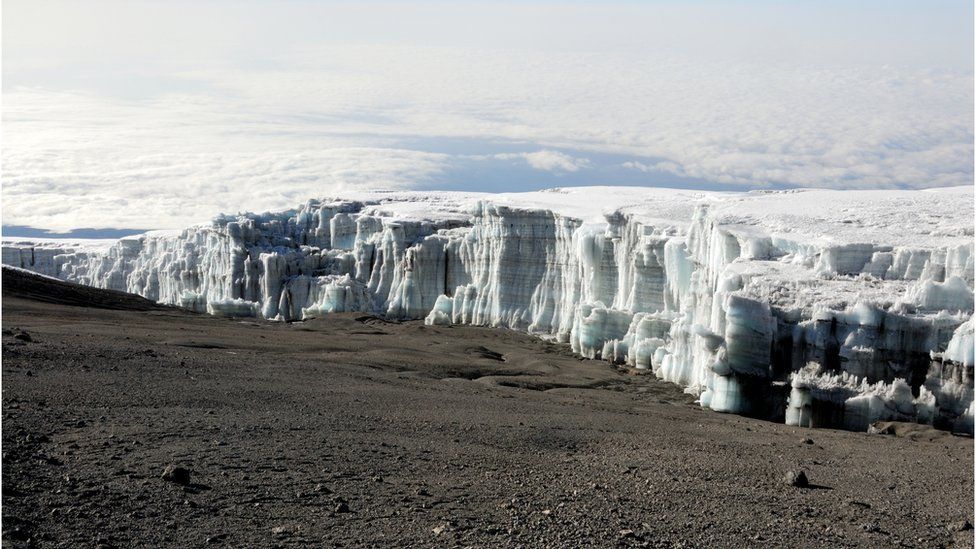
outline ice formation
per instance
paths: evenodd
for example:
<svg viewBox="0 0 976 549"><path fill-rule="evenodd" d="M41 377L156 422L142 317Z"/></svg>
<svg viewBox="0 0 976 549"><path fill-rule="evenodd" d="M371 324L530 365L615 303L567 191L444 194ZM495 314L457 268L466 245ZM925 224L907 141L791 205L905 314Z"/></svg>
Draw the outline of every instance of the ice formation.
<svg viewBox="0 0 976 549"><path fill-rule="evenodd" d="M4 242L3 262L72 281L135 293L162 302L220 315L253 316L289 321L344 311L365 311L441 325L474 324L521 330L567 343L581 355L647 370L698 395L702 405L714 410L783 419L790 424L864 430L873 421L891 419L918 421L961 432L973 433L973 207L971 187L930 191L801 191L737 193L699 193L660 189L590 187L495 195L471 193L352 193L345 198L309 202L293 211L225 216L181 231L148 233L101 247Z"/></svg>

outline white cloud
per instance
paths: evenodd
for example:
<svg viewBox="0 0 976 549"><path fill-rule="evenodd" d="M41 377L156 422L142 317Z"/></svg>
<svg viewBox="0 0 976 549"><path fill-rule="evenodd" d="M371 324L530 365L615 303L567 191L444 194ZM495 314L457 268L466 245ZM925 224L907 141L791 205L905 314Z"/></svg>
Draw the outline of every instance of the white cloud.
<svg viewBox="0 0 976 549"><path fill-rule="evenodd" d="M523 160L534 169L552 172L575 172L579 170L590 166L590 162L584 158L577 158L558 151L548 150L539 150L539 151L528 153L502 153L491 156L500 160Z"/></svg>
<svg viewBox="0 0 976 549"><path fill-rule="evenodd" d="M319 18L267 15L237 25L229 19L210 44L204 17L181 29L179 44L169 51L155 37L128 54L123 46L137 33L152 37L158 22L153 16L127 30L107 29L92 55L74 44L91 38L98 14L78 14L60 26L17 25L18 11L4 16L15 35L5 36L3 114L3 222L66 229L79 226L165 228L208 219L219 211L286 207L350 187L414 188L449 174L464 182L463 160L477 156L514 161L554 176L598 174L599 154L613 153L634 158L623 166L646 173L653 184L655 172L731 185L775 183L836 188L961 186L973 183L973 73L965 58L936 66L948 43L902 38L911 25L890 34L862 13L850 29L786 29L778 42L794 48L772 48L762 33L736 32L728 49L708 46L727 38L719 34L697 45L679 39L701 22L713 34L732 27L702 16L717 10L733 18L741 8L567 7L550 27L533 23L552 17L552 9L508 7L476 19L439 5L453 25L422 26L425 46L418 45L397 7L375 22L377 9L328 7L333 33L322 33ZM515 143L517 148L455 151L450 144L462 141ZM514 28L504 10L528 10ZM161 9L160 17L185 18L183 3L178 10ZM73 38L58 51L58 29ZM830 59L811 57L810 51L829 51ZM283 11L299 11L312 4L294 4ZM675 44L666 51L654 36ZM719 58L708 52L738 52ZM637 32L651 24L657 32ZM851 51L858 61L844 62Z"/></svg>
<svg viewBox="0 0 976 549"><path fill-rule="evenodd" d="M84 95L32 91L5 95L3 169L3 223L65 230L81 227L176 228L208 220L221 212L292 208L305 201L356 188L405 188L440 174L449 157L443 154L366 145L361 140L299 137L282 128L262 134L260 121L242 122L235 112L220 112L220 105L171 98L145 104L108 101Z"/></svg>

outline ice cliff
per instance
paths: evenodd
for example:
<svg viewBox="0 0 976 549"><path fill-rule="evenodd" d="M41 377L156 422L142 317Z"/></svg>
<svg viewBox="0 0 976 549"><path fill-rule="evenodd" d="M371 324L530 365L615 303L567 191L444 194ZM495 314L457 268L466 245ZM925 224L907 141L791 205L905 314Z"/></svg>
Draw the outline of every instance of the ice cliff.
<svg viewBox="0 0 976 549"><path fill-rule="evenodd" d="M927 191L799 191L735 194L628 188L596 187L495 195L471 193L353 193L341 199L314 201L285 212L220 216L206 225L121 239L109 247L5 241L2 262L75 282L136 293L151 299L214 314L298 320L339 311L364 311L440 324L476 324L521 330L567 343L580 355L645 369L698 395L703 406L719 411L780 419L795 425L865 430L872 421L893 419L923 422L961 432L973 432L973 188Z"/></svg>

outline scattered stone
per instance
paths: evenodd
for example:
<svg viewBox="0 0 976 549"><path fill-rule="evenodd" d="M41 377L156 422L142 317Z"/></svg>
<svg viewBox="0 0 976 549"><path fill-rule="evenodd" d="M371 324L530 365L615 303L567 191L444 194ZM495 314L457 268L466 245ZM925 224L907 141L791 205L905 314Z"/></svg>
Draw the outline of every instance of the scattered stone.
<svg viewBox="0 0 976 549"><path fill-rule="evenodd" d="M967 520L959 520L961 521L956 521L949 524L949 530L952 532L961 532L971 530L973 529L973 525Z"/></svg>
<svg viewBox="0 0 976 549"><path fill-rule="evenodd" d="M278 537L286 537L294 535L297 531L297 527L290 525L278 525L280 526L273 527L271 531L272 535Z"/></svg>
<svg viewBox="0 0 976 549"><path fill-rule="evenodd" d="M787 484L795 487L804 488L809 486L808 478L803 470L791 470L786 473L785 478Z"/></svg>
<svg viewBox="0 0 976 549"><path fill-rule="evenodd" d="M895 425L889 422L877 422L868 427L868 434L887 435L896 435L896 429Z"/></svg>
<svg viewBox="0 0 976 549"><path fill-rule="evenodd" d="M16 526L7 532L7 535L12 539L20 541L25 541L30 539L30 532L25 528L21 526Z"/></svg>
<svg viewBox="0 0 976 549"><path fill-rule="evenodd" d="M171 464L167 466L161 476L162 479L171 482L182 485L188 485L190 482L190 471L183 467L176 466Z"/></svg>
<svg viewBox="0 0 976 549"><path fill-rule="evenodd" d="M847 504L853 507L871 508L871 505L869 503L851 499L853 500L847 500Z"/></svg>

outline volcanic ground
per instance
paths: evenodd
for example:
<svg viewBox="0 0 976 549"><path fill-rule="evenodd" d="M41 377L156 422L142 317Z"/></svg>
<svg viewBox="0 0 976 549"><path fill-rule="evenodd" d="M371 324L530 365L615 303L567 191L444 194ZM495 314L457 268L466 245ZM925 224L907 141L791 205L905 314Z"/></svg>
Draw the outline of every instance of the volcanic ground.
<svg viewBox="0 0 976 549"><path fill-rule="evenodd" d="M973 546L973 440L917 426L889 425L885 435L799 428L701 410L678 388L642 373L575 357L567 347L511 331L476 327L428 327L419 322L393 322L363 314L336 314L320 320L282 323L212 317L159 306L129 294L89 289L4 268L2 312L2 510L4 547L371 546L646 546L655 547L792 546ZM804 470L810 486L800 488L787 481L788 472Z"/></svg>

